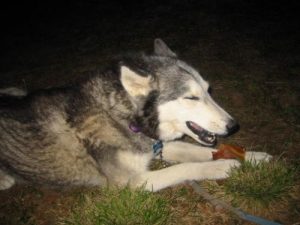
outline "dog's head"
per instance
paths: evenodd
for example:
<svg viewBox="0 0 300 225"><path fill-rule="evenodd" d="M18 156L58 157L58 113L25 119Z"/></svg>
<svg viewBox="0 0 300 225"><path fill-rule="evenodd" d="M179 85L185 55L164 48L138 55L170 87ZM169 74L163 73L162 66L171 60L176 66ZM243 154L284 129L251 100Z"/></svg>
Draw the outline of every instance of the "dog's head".
<svg viewBox="0 0 300 225"><path fill-rule="evenodd" d="M188 135L203 145L211 146L216 143L216 136L226 136L236 130L238 126L234 119L226 112L214 101L209 93L209 85L200 75L197 71L186 63L180 60L174 52L160 39L156 39L154 43L154 55L150 56L142 56L125 66L125 64L121 65L121 82L131 99L137 110L137 118L145 133L155 133L159 139L167 141L176 139L184 135Z"/></svg>

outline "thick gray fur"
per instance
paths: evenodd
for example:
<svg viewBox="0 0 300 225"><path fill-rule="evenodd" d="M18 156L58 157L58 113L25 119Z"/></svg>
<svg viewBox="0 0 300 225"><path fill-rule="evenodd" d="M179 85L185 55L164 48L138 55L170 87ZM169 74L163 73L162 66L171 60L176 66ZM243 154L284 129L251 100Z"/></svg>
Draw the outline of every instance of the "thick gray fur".
<svg viewBox="0 0 300 225"><path fill-rule="evenodd" d="M158 127L159 123L157 107L182 95L187 90L186 81L196 76L193 69L178 59L175 53L170 50L162 40L155 39L154 55L137 54L124 56L111 70L102 72L96 71L90 72L84 81L73 86L39 91L23 96L5 96L0 98L0 189L10 188L15 182L26 182L54 187L93 186L104 186L109 184L120 185L125 185L129 183L136 186L149 181L148 189L157 190L178 183L185 179L185 173L180 181L171 181L161 186L155 186L150 175L144 176L148 172L147 167L152 157L152 145L155 139L159 139ZM146 95L133 95L128 92L121 81L121 66L125 66L141 77L150 76L149 91ZM141 127L141 133L134 133L128 128L131 123ZM222 170L219 177L224 177L224 171L229 169L219 163ZM211 159L211 153L208 149L209 153L206 157L207 161ZM168 144L166 142L166 158L168 155ZM219 178L213 174L212 178ZM162 174L162 179L166 179Z"/></svg>

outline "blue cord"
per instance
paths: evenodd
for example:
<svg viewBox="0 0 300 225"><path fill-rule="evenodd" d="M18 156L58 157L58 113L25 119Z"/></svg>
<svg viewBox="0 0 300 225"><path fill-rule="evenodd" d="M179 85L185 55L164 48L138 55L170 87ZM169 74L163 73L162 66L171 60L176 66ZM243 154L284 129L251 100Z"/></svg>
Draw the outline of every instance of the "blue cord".
<svg viewBox="0 0 300 225"><path fill-rule="evenodd" d="M241 217L246 220L252 222L257 223L255 224L266 225L282 225L282 224L268 220L264 219L263 218L248 214L244 212L242 212L243 214Z"/></svg>

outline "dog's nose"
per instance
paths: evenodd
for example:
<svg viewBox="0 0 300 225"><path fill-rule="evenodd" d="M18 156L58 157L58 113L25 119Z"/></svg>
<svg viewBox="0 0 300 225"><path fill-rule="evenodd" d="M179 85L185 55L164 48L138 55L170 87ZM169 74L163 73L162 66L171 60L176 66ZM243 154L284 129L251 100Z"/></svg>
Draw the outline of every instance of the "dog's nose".
<svg viewBox="0 0 300 225"><path fill-rule="evenodd" d="M237 132L238 131L240 127L236 120L232 119L227 123L227 124L226 126L228 134L226 135L230 135Z"/></svg>

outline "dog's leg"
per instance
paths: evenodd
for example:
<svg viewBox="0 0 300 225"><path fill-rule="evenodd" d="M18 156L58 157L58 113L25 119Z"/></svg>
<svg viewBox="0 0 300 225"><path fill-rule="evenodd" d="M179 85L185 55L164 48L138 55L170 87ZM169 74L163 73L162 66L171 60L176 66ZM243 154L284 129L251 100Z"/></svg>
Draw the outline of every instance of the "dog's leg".
<svg viewBox="0 0 300 225"><path fill-rule="evenodd" d="M162 189L168 187L181 183L187 180L193 180L216 179L222 179L228 177L228 173L232 167L241 165L237 160L216 160L218 161L213 161L198 163L185 163L179 164L163 169L155 171L147 171L143 173L133 177L130 181L130 186L137 187L145 185L145 189L152 191L157 191Z"/></svg>
<svg viewBox="0 0 300 225"><path fill-rule="evenodd" d="M163 156L164 160L171 162L199 162L208 161L212 160L212 152L217 150L212 148L206 147L201 146L184 142L176 141L172 142L168 142L164 143L163 152Z"/></svg>
<svg viewBox="0 0 300 225"><path fill-rule="evenodd" d="M173 141L175 142L170 142L164 143L163 152L163 156L164 160L171 162L199 162L208 161L212 160L212 152L217 151L217 149L206 147L201 146L193 144L177 141ZM250 161L254 163L257 163L261 161L269 161L272 157L272 156L265 152L259 152L247 151L245 155L245 159L246 161Z"/></svg>
<svg viewBox="0 0 300 225"><path fill-rule="evenodd" d="M0 171L0 190L4 190L8 189L14 185L15 183L15 179L11 176L7 174L1 170Z"/></svg>
<svg viewBox="0 0 300 225"><path fill-rule="evenodd" d="M258 163L262 161L270 161L272 158L273 157L269 154L265 152L261 152L247 151L245 155L245 161L250 161L252 163Z"/></svg>

